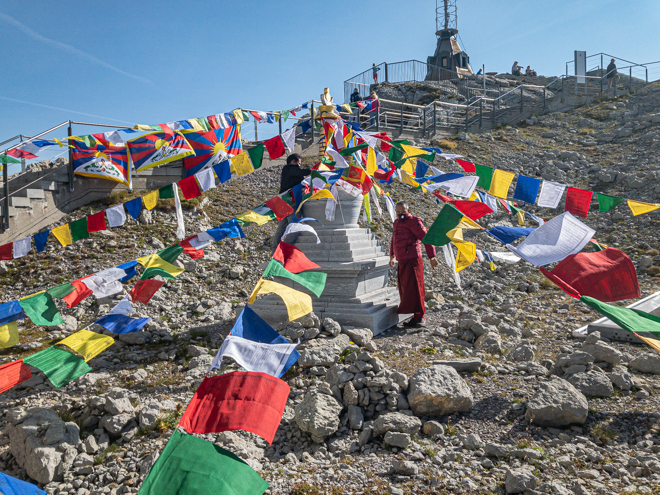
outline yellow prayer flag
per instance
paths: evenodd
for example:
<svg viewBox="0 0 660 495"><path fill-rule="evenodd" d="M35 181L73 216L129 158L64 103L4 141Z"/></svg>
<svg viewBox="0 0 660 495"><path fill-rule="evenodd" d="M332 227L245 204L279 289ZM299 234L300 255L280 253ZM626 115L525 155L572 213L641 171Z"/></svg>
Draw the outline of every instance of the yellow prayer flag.
<svg viewBox="0 0 660 495"><path fill-rule="evenodd" d="M349 103L346 103L342 105L342 109L346 112L350 114L352 114L352 108L351 108Z"/></svg>
<svg viewBox="0 0 660 495"><path fill-rule="evenodd" d="M479 196L476 191L477 190L473 191L470 197L469 196L469 201L475 201L479 199Z"/></svg>
<svg viewBox="0 0 660 495"><path fill-rule="evenodd" d="M70 230L69 223L52 229L51 232L61 244L64 247L69 245L73 243L73 241Z"/></svg>
<svg viewBox="0 0 660 495"><path fill-rule="evenodd" d="M494 196L505 199L507 198L509 187L515 175L514 173L504 171L496 168L493 174L490 188L489 193Z"/></svg>
<svg viewBox="0 0 660 495"><path fill-rule="evenodd" d="M156 190L142 197L143 203L145 207L147 210L151 210L156 207L159 197L159 192L160 191Z"/></svg>
<svg viewBox="0 0 660 495"><path fill-rule="evenodd" d="M279 283L267 280L261 278L251 295L248 302L253 304L258 294L262 294L273 293L279 295L283 300L288 312L289 320L292 321L312 312L312 300L310 296L302 292L298 291Z"/></svg>
<svg viewBox="0 0 660 495"><path fill-rule="evenodd" d="M400 145L405 153L404 157L408 156L412 156L427 155L428 153L420 148L408 145L402 144ZM407 160L402 166L401 169L404 170L413 176L415 175L416 163L417 158Z"/></svg>
<svg viewBox="0 0 660 495"><path fill-rule="evenodd" d="M323 189L318 191L308 198L301 202L296 212L297 213L299 212L305 202L306 202L313 199L321 199L325 198L330 199L334 201L335 199L330 190L326 189Z"/></svg>
<svg viewBox="0 0 660 495"><path fill-rule="evenodd" d="M60 345L64 345L70 348L82 356L85 361L88 361L109 347L114 343L114 339L109 336L103 335L84 329L67 337L58 343Z"/></svg>
<svg viewBox="0 0 660 495"><path fill-rule="evenodd" d="M524 226L525 224L525 212L521 210L517 212L518 221L519 225Z"/></svg>
<svg viewBox="0 0 660 495"><path fill-rule="evenodd" d="M640 202L629 200L627 202L634 216L636 216L650 212L660 208L660 204L656 204Z"/></svg>
<svg viewBox="0 0 660 495"><path fill-rule="evenodd" d="M132 128L134 129L144 131L151 131L152 129L153 128L149 125L145 125L137 124Z"/></svg>
<svg viewBox="0 0 660 495"><path fill-rule="evenodd" d="M368 150L366 172L369 176L373 176L373 175L377 169L377 162L376 153L373 148L369 147Z"/></svg>
<svg viewBox="0 0 660 495"><path fill-rule="evenodd" d="M414 187L418 187L421 185L413 179L411 175L412 174L407 173L403 168L401 170L400 168L400 173L401 181L405 184L406 184L410 185Z"/></svg>
<svg viewBox="0 0 660 495"><path fill-rule="evenodd" d="M465 241L454 242L457 248L456 269L457 273L469 266L475 261L476 257L476 246L474 243Z"/></svg>
<svg viewBox="0 0 660 495"><path fill-rule="evenodd" d="M252 165L248 155L245 151L231 158L232 164L237 175L240 176L245 175L254 171L254 169Z"/></svg>
<svg viewBox="0 0 660 495"><path fill-rule="evenodd" d="M0 326L0 348L8 348L18 344L19 340L17 324L18 322L14 321Z"/></svg>
<svg viewBox="0 0 660 495"><path fill-rule="evenodd" d="M244 121L243 114L241 109L237 109L232 112L237 124L242 124Z"/></svg>
<svg viewBox="0 0 660 495"><path fill-rule="evenodd" d="M253 211L248 211L236 217L239 220L249 223L255 223L260 226L266 223L272 219L269 216L261 215Z"/></svg>
<svg viewBox="0 0 660 495"><path fill-rule="evenodd" d="M153 254L141 257L137 259L138 263L139 263L146 268L160 268L171 274L174 278L186 270L174 265L161 258L158 254L154 253Z"/></svg>
<svg viewBox="0 0 660 495"><path fill-rule="evenodd" d="M205 132L204 128L203 127L196 118L192 118L194 119L188 119L188 121L192 126L193 127L192 131L195 132Z"/></svg>

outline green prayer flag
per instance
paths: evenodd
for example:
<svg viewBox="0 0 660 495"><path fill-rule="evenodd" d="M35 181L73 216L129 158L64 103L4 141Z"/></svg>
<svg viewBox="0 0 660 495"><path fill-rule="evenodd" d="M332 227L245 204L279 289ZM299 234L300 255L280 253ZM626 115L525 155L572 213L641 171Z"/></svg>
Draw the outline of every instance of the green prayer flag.
<svg viewBox="0 0 660 495"><path fill-rule="evenodd" d="M64 349L54 346L48 348L33 354L23 359L24 363L34 367L42 371L55 387L59 388L67 384L92 370L92 369L83 359Z"/></svg>
<svg viewBox="0 0 660 495"><path fill-rule="evenodd" d="M159 190L159 199L174 199L174 191L173 186L174 185L170 184L169 185L161 187Z"/></svg>
<svg viewBox="0 0 660 495"><path fill-rule="evenodd" d="M281 118L283 122L287 122L286 121L288 118L290 113L289 110L286 110L281 113Z"/></svg>
<svg viewBox="0 0 660 495"><path fill-rule="evenodd" d="M275 220L277 219L277 215L272 210L268 210L270 211L266 212L264 216L267 216L271 218L271 220Z"/></svg>
<svg viewBox="0 0 660 495"><path fill-rule="evenodd" d="M513 202L508 202L509 207L511 208L512 214L517 214L518 212L522 211L522 209L514 205Z"/></svg>
<svg viewBox="0 0 660 495"><path fill-rule="evenodd" d="M241 109L242 115L245 122L248 122L250 117L249 111Z"/></svg>
<svg viewBox="0 0 660 495"><path fill-rule="evenodd" d="M73 242L83 239L89 238L89 234L87 226L87 216L80 219L69 223L72 238Z"/></svg>
<svg viewBox="0 0 660 495"><path fill-rule="evenodd" d="M312 170L310 176L313 182L314 179L318 179L322 181L327 185L328 181L326 177L320 172L316 170ZM323 158L322 156L322 162L323 160L324 156Z"/></svg>
<svg viewBox="0 0 660 495"><path fill-rule="evenodd" d="M46 292L43 292L18 301L27 315L36 326L53 326L63 324L64 321L58 311L50 294Z"/></svg>
<svg viewBox="0 0 660 495"><path fill-rule="evenodd" d="M79 136L88 148L91 148L96 146L96 141L93 136L89 135L81 135L83 136Z"/></svg>
<svg viewBox="0 0 660 495"><path fill-rule="evenodd" d="M206 133L207 132L211 130L207 117L202 117L197 119L200 124Z"/></svg>
<svg viewBox="0 0 660 495"><path fill-rule="evenodd" d="M624 330L634 333L645 332L660 338L660 317L635 309L621 307L608 304L591 297L581 295L580 300L615 323Z"/></svg>
<svg viewBox="0 0 660 495"><path fill-rule="evenodd" d="M265 147L263 143L261 143L256 146L246 151L247 152L252 163L253 168L256 170L261 167L263 161L264 149Z"/></svg>
<svg viewBox="0 0 660 495"><path fill-rule="evenodd" d="M592 242L593 247L595 248L597 252L602 251L605 249L603 246L596 242Z"/></svg>
<svg viewBox="0 0 660 495"><path fill-rule="evenodd" d="M169 263L173 263L179 256L183 251L183 247L178 245L174 245L168 247L161 250L156 253L160 258Z"/></svg>
<svg viewBox="0 0 660 495"><path fill-rule="evenodd" d="M77 289L74 286L68 283L66 283L54 287L47 290L47 293L54 297L58 299L62 299L72 292Z"/></svg>
<svg viewBox="0 0 660 495"><path fill-rule="evenodd" d="M597 197L599 206L599 212L607 212L613 209L624 201L624 199L619 197L611 196L599 193L597 193Z"/></svg>
<svg viewBox="0 0 660 495"><path fill-rule="evenodd" d="M340 155L345 156L349 156L357 151L364 149L368 147L368 143L365 142L353 147L349 148L345 148L339 151Z"/></svg>
<svg viewBox="0 0 660 495"><path fill-rule="evenodd" d="M5 154L1 154L0 157L0 162L1 164L5 164L20 163L20 160L17 159L11 156Z"/></svg>
<svg viewBox="0 0 660 495"><path fill-rule="evenodd" d="M445 235L457 226L461 221L464 215L450 203L446 203L438 215L430 228L422 240L423 244L428 244L436 246L442 246L447 244L452 241Z"/></svg>
<svg viewBox="0 0 660 495"><path fill-rule="evenodd" d="M481 165L475 163L474 165L476 170L476 174L479 178L477 185L478 186L486 190L490 189L493 173L493 168Z"/></svg>
<svg viewBox="0 0 660 495"><path fill-rule="evenodd" d="M262 495L269 486L251 467L231 452L202 439L175 430L158 459L147 475L139 491L139 495L215 495L219 494L238 495Z"/></svg>
<svg viewBox="0 0 660 495"><path fill-rule="evenodd" d="M389 160L396 163L396 162L400 162L403 158L405 154L406 153L402 150L393 146L394 147L390 148L389 155Z"/></svg>
<svg viewBox="0 0 660 495"><path fill-rule="evenodd" d="M326 282L327 274L320 272L309 272L307 271L296 274L290 272L283 267L281 263L272 258L261 277L282 277L287 278L305 287L319 298L323 292Z"/></svg>

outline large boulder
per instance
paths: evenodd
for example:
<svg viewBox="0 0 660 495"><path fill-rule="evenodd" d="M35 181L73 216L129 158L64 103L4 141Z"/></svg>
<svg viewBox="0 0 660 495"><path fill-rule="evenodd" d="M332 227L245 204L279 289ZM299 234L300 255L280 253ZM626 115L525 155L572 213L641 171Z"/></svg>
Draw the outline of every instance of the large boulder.
<svg viewBox="0 0 660 495"><path fill-rule="evenodd" d="M298 362L302 367L327 366L331 366L338 361L340 352L336 347L332 346L326 347L315 347L306 349L301 352L301 356Z"/></svg>
<svg viewBox="0 0 660 495"><path fill-rule="evenodd" d="M583 424L586 420L588 413L588 402L585 396L567 381L559 378L548 382L541 383L538 392L528 401L525 418L536 424L543 426L559 427L574 424Z"/></svg>
<svg viewBox="0 0 660 495"><path fill-rule="evenodd" d="M342 406L331 396L325 394L317 390L312 390L306 394L302 401L295 408L295 419L296 423L301 430L310 434L313 441L317 443L322 443L324 438L336 432L339 426L340 420L339 416L342 410Z"/></svg>
<svg viewBox="0 0 660 495"><path fill-rule="evenodd" d="M613 386L609 377L604 373L593 371L574 373L567 379L573 386L587 397L610 397L613 392Z"/></svg>
<svg viewBox="0 0 660 495"><path fill-rule="evenodd" d="M536 489L537 482L535 477L531 470L523 468L511 469L507 470L505 480L505 489L507 494L516 494L525 492Z"/></svg>
<svg viewBox="0 0 660 495"><path fill-rule="evenodd" d="M373 337L373 331L367 328L363 328L343 327L342 332L350 337L351 341L363 348L367 343L371 341Z"/></svg>
<svg viewBox="0 0 660 495"><path fill-rule="evenodd" d="M387 432L394 432L411 434L415 434L419 432L422 425L421 420L416 417L397 412L391 412L393 413L382 414L374 421L372 427L374 436L380 436Z"/></svg>
<svg viewBox="0 0 660 495"><path fill-rule="evenodd" d="M493 332L489 332L478 337L474 344L475 349L493 354L498 353L502 353L502 345L501 338L499 333Z"/></svg>
<svg viewBox="0 0 660 495"><path fill-rule="evenodd" d="M629 365L630 369L644 373L655 374L657 375L660 374L660 355L653 353L644 353L639 355L630 361Z"/></svg>
<svg viewBox="0 0 660 495"><path fill-rule="evenodd" d="M585 342L581 347L581 350L593 356L596 362L605 362L614 365L620 363L622 355L620 351L609 345L601 341L598 341L594 343L589 343Z"/></svg>
<svg viewBox="0 0 660 495"><path fill-rule="evenodd" d="M473 397L469 387L454 368L442 365L436 365L417 371L409 380L407 399L414 414L418 416L438 416L466 411L470 409L473 403Z"/></svg>
<svg viewBox="0 0 660 495"><path fill-rule="evenodd" d="M52 481L61 481L63 477L62 465L65 453L72 447L75 455L75 448L80 442L78 426L72 422L65 422L52 410L40 408L35 408L26 411L18 410L12 410L7 413L8 425L4 432L8 435L10 442L10 450L18 465L34 480L46 485ZM37 434L41 431L45 430L45 435Z"/></svg>

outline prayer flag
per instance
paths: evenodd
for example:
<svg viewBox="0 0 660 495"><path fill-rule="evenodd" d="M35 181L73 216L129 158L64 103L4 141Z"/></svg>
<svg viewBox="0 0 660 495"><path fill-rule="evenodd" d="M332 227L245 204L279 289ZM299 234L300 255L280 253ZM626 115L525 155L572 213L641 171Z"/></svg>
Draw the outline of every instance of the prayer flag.
<svg viewBox="0 0 660 495"><path fill-rule="evenodd" d="M249 171L251 172L261 167L263 161L264 149L264 145L265 144L261 143L247 150L247 154L251 163L252 170ZM244 175L238 172L238 168L236 168L238 175ZM234 167L237 167L236 163Z"/></svg>
<svg viewBox="0 0 660 495"><path fill-rule="evenodd" d="M532 204L535 204L537 195L540 188L541 180L519 175L517 179L516 187L514 191L513 198L517 200Z"/></svg>
<svg viewBox="0 0 660 495"><path fill-rule="evenodd" d="M504 171L497 168L493 173L491 181L491 185L489 189L489 193L494 196L506 199L508 195L508 191L515 174L510 172Z"/></svg>
<svg viewBox="0 0 660 495"><path fill-rule="evenodd" d="M259 214L251 210L237 216L236 219L242 222L247 223L255 223L260 226L266 223L272 219L267 216Z"/></svg>
<svg viewBox="0 0 660 495"><path fill-rule="evenodd" d="M19 300L19 302L25 313L36 326L53 326L63 324L64 321L59 313L51 296L46 292L41 292Z"/></svg>
<svg viewBox="0 0 660 495"><path fill-rule="evenodd" d="M143 198L139 197L125 203L123 204L128 212L134 220L137 220L141 213L142 205L142 199Z"/></svg>
<svg viewBox="0 0 660 495"><path fill-rule="evenodd" d="M186 172L186 177L190 177L203 169L207 167L213 167L229 156L235 155L241 152L242 146L240 139L240 132L235 124L223 128L214 129L207 132L193 132L185 133L186 138L195 152L195 156L188 157L184 159L184 165Z"/></svg>
<svg viewBox="0 0 660 495"><path fill-rule="evenodd" d="M288 204L279 196L275 196L264 203L275 213L277 220L281 220L294 212L293 208Z"/></svg>
<svg viewBox="0 0 660 495"><path fill-rule="evenodd" d="M126 275L122 278L120 280L123 284L137 275L137 271L135 267L137 266L137 260L133 260L126 263L117 266L117 268L125 271Z"/></svg>
<svg viewBox="0 0 660 495"><path fill-rule="evenodd" d="M73 243L71 232L68 224L64 224L66 225L59 226L51 230L52 233L60 243L64 247L69 245Z"/></svg>
<svg viewBox="0 0 660 495"><path fill-rule="evenodd" d="M48 237L51 231L49 229L34 235L33 238L35 243L35 247L37 252L43 252L45 249Z"/></svg>
<svg viewBox="0 0 660 495"><path fill-rule="evenodd" d="M435 179L431 177L431 180L436 183L424 185L423 188L429 191L434 191L438 189L444 189L449 193L460 197L469 198L473 193L478 183L479 179L477 176L466 176L444 180L443 177L452 177L459 174L444 174Z"/></svg>
<svg viewBox="0 0 660 495"><path fill-rule="evenodd" d="M627 202L634 216L636 216L650 212L660 208L660 204L656 204L646 203L629 200Z"/></svg>
<svg viewBox="0 0 660 495"><path fill-rule="evenodd" d="M69 223L72 241L75 242L79 240L89 238L89 233L87 227L87 219L88 218L84 217L80 219Z"/></svg>
<svg viewBox="0 0 660 495"><path fill-rule="evenodd" d="M237 175L240 176L245 175L254 171L254 169L251 163L247 152L243 152L232 159L232 164Z"/></svg>
<svg viewBox="0 0 660 495"><path fill-rule="evenodd" d="M592 297L605 302L611 302L626 299L639 298L641 294L635 268L629 257L623 251L609 247L601 251L593 253L579 253L569 256L560 262L556 267L549 271L541 267L540 269L543 274L571 296L578 298L582 295Z"/></svg>
<svg viewBox="0 0 660 495"><path fill-rule="evenodd" d="M437 191L433 194L445 203L450 203L459 211L471 219L475 221L489 213L493 213L493 211L487 204L479 202L463 200L459 200L440 194Z"/></svg>
<svg viewBox="0 0 660 495"><path fill-rule="evenodd" d="M50 347L26 357L22 360L27 365L32 366L42 371L56 388L60 388L92 370L92 368L81 358L64 349L59 348L55 346Z"/></svg>
<svg viewBox="0 0 660 495"><path fill-rule="evenodd" d="M504 244L509 244L522 237L527 236L532 233L536 229L530 228L526 228L506 226L497 226L485 231L494 237L499 241Z"/></svg>
<svg viewBox="0 0 660 495"><path fill-rule="evenodd" d="M82 279L71 281L70 285L74 288L74 290L60 298L67 303L67 308L71 309L79 304L83 300L88 296L92 295L93 291L86 286L82 281Z"/></svg>
<svg viewBox="0 0 660 495"><path fill-rule="evenodd" d="M309 197L303 200L297 208L296 213L300 211L304 203L310 200L327 199L331 199L329 200L335 201L335 199L331 192L327 189L323 189L316 192Z"/></svg>
<svg viewBox="0 0 660 495"><path fill-rule="evenodd" d="M129 294L132 301L135 302L139 302L146 305L165 282L152 279L149 280L140 280L134 285Z"/></svg>
<svg viewBox="0 0 660 495"><path fill-rule="evenodd" d="M164 278L173 279L185 271L184 268L180 268L172 264L164 259L156 253L150 255L138 258L138 262L146 268L139 280L146 280L159 275Z"/></svg>
<svg viewBox="0 0 660 495"><path fill-rule="evenodd" d="M0 304L0 324L5 324L14 321L20 320L26 317L26 316L20 303L17 299L6 303Z"/></svg>
<svg viewBox="0 0 660 495"><path fill-rule="evenodd" d="M236 495L262 495L269 486L248 464L232 453L202 439L175 430L158 459L149 472L139 490L139 495L215 495L219 494Z"/></svg>
<svg viewBox="0 0 660 495"><path fill-rule="evenodd" d="M294 152L295 140L295 133L296 127L292 127L292 128L287 130L282 133L281 137L289 152L292 153Z"/></svg>
<svg viewBox="0 0 660 495"><path fill-rule="evenodd" d="M202 243L202 247L195 247L191 241L194 241L197 245L197 236L195 235L181 241L179 244L183 249L183 253L184 252L194 260L204 258L205 254L203 248L210 244L210 242Z"/></svg>
<svg viewBox="0 0 660 495"><path fill-rule="evenodd" d="M144 206L147 210L151 210L155 208L158 202L159 196L159 192L160 191L156 190L142 197Z"/></svg>
<svg viewBox="0 0 660 495"><path fill-rule="evenodd" d="M194 175L178 181L178 185L182 192L185 200L189 200L201 195L201 191L199 187L196 179Z"/></svg>
<svg viewBox="0 0 660 495"><path fill-rule="evenodd" d="M5 154L0 154L0 164L6 165L8 164L17 163L21 163L21 161L9 155ZM0 167L0 170L2 170L2 167Z"/></svg>
<svg viewBox="0 0 660 495"><path fill-rule="evenodd" d="M16 321L11 321L7 323L0 324L0 348L9 348L19 343L19 339L17 323Z"/></svg>
<svg viewBox="0 0 660 495"><path fill-rule="evenodd" d="M121 292L123 289L122 285L118 278L108 280L101 276L94 274L81 280L82 283L90 289L96 298L104 298Z"/></svg>
<svg viewBox="0 0 660 495"><path fill-rule="evenodd" d="M258 294L274 293L282 298L287 309L289 320L292 321L308 314L312 311L312 301L310 296L302 292L293 289L281 284L268 280L260 279L253 291L248 302L253 304Z"/></svg>
<svg viewBox="0 0 660 495"><path fill-rule="evenodd" d="M40 489L35 485L9 476L3 473L0 473L0 493L7 495L47 495L47 492Z"/></svg>
<svg viewBox="0 0 660 495"><path fill-rule="evenodd" d="M231 335L228 335L225 339L221 348L216 355L209 371L220 368L222 363L223 358L231 358L247 371L254 372L266 373L275 377L282 377L284 369L297 344L283 343L272 344L268 343L261 343Z"/></svg>
<svg viewBox="0 0 660 495"><path fill-rule="evenodd" d="M107 209L105 211L109 227L114 228L122 226L125 222L127 217L124 209L124 205L121 204Z"/></svg>
<svg viewBox="0 0 660 495"><path fill-rule="evenodd" d="M109 313L94 322L96 324L101 326L112 333L119 334L137 332L147 324L152 318L132 318L123 314L117 314Z"/></svg>
<svg viewBox="0 0 660 495"><path fill-rule="evenodd" d="M422 240L423 244L428 244L436 246L442 246L449 243L452 240L446 235L458 226L464 217L464 215L456 208L451 204L447 203L443 207L425 236Z"/></svg>
<svg viewBox="0 0 660 495"><path fill-rule="evenodd" d="M111 315L118 314L123 315L127 315L133 313L134 309L129 299L129 295L127 295L118 303L113 308L108 314Z"/></svg>
<svg viewBox="0 0 660 495"><path fill-rule="evenodd" d="M206 234L216 242L218 242L226 237L233 238L244 238L245 236L237 220L235 218L224 223L217 227L208 230L203 234ZM197 235L200 240L206 240L201 238L200 237L201 233Z"/></svg>
<svg viewBox="0 0 660 495"><path fill-rule="evenodd" d="M557 207L566 188L566 185L544 180L541 187L541 191L537 201L537 206L551 208L553 209Z"/></svg>
<svg viewBox="0 0 660 495"><path fill-rule="evenodd" d="M31 243L32 237L28 236L17 240L13 242L12 249L12 255L14 259L20 258L28 254L31 250Z"/></svg>
<svg viewBox="0 0 660 495"><path fill-rule="evenodd" d="M99 143L84 143L73 140L72 142L73 152L72 150L74 174L87 177L107 179L127 185L129 185L129 163L126 146L116 146L109 143L105 144Z"/></svg>
<svg viewBox="0 0 660 495"><path fill-rule="evenodd" d="M304 232L308 232L314 235L317 240L317 244L321 243L320 239L316 231L310 226L302 223L296 222L292 220L287 226L283 235L281 239L285 239L287 235L294 233Z"/></svg>
<svg viewBox="0 0 660 495"><path fill-rule="evenodd" d="M295 274L285 269L282 264L272 258L261 277L282 277L287 278L303 286L318 297L320 297L324 290L327 276L327 273L317 272L307 272Z"/></svg>
<svg viewBox="0 0 660 495"><path fill-rule="evenodd" d="M277 135L263 143L268 151L271 160L279 158L284 155L286 151L282 140L281 136Z"/></svg>
<svg viewBox="0 0 660 495"><path fill-rule="evenodd" d="M481 165L475 163L474 165L476 174L479 178L477 186L482 188L486 190L490 190L493 174L493 168Z"/></svg>
<svg viewBox="0 0 660 495"><path fill-rule="evenodd" d="M187 157L195 154L191 146L183 135L179 132L170 133L162 132L153 132L127 141L126 146L136 171L140 171Z"/></svg>
<svg viewBox="0 0 660 495"><path fill-rule="evenodd" d="M174 193L173 186L174 185L170 184L169 185L161 187L158 191L159 197L159 199L173 199L174 197Z"/></svg>
<svg viewBox="0 0 660 495"><path fill-rule="evenodd" d="M465 173L476 173L476 171L475 164L471 162L463 160L457 159L454 160L461 166Z"/></svg>
<svg viewBox="0 0 660 495"><path fill-rule="evenodd" d="M178 425L190 433L213 433L238 430L249 431L263 438L270 444L279 426L290 390L289 385L280 379L265 373L236 371L222 375L204 378L190 402Z"/></svg>
<svg viewBox="0 0 660 495"><path fill-rule="evenodd" d="M69 336L56 344L61 345L65 345L82 356L85 362L93 358L109 347L114 343L114 339L108 336L100 334L84 329Z"/></svg>
<svg viewBox="0 0 660 495"><path fill-rule="evenodd" d="M273 254L273 259L281 262L287 271L296 274L308 270L315 269L319 269L322 267L308 259L302 251L293 245L281 241Z"/></svg>
<svg viewBox="0 0 660 495"><path fill-rule="evenodd" d="M584 190L572 187L568 187L565 205L565 211L569 212L572 214L587 218L588 213L593 193L592 191Z"/></svg>
<svg viewBox="0 0 660 495"><path fill-rule="evenodd" d="M87 228L88 232L96 232L106 230L105 215L105 211L100 211L100 212L87 216Z"/></svg>
<svg viewBox="0 0 660 495"><path fill-rule="evenodd" d="M30 370L21 360L10 362L0 366L0 394L27 380L32 377ZM0 482L0 493L5 493L2 485Z"/></svg>
<svg viewBox="0 0 660 495"><path fill-rule="evenodd" d="M610 211L623 202L624 200L623 198L597 193L597 199L599 206L599 212L606 212Z"/></svg>
<svg viewBox="0 0 660 495"><path fill-rule="evenodd" d="M185 236L185 226L183 214L179 194L179 190L178 185L173 183L172 183L174 195L175 211L177 222L176 238L183 239Z"/></svg>
<svg viewBox="0 0 660 495"><path fill-rule="evenodd" d="M69 283L66 283L53 287L46 291L53 297L58 299L62 299L69 294L76 290L75 286Z"/></svg>
<svg viewBox="0 0 660 495"><path fill-rule="evenodd" d="M221 184L231 179L231 172L230 168L231 164L230 160L226 160L216 165L213 166L214 171Z"/></svg>
<svg viewBox="0 0 660 495"><path fill-rule="evenodd" d="M0 246L0 260L12 260L13 258L13 242Z"/></svg>
<svg viewBox="0 0 660 495"><path fill-rule="evenodd" d="M201 171L195 174L200 188L202 192L204 192L212 188L216 188L215 179L214 173L212 168L208 168Z"/></svg>

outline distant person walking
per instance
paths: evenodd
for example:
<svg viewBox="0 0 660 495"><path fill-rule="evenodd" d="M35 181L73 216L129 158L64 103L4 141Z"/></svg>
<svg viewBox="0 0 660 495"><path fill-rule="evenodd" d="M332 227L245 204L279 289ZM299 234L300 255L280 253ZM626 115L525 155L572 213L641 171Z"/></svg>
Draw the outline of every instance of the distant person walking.
<svg viewBox="0 0 660 495"><path fill-rule="evenodd" d="M607 75L608 89L614 88L616 90L617 84L618 86L619 76L617 72L617 69L614 58L612 58L610 63L607 67Z"/></svg>
<svg viewBox="0 0 660 495"><path fill-rule="evenodd" d="M380 67L377 67L375 63L372 64L372 69L374 84L376 85L380 84L378 82L378 72L380 71Z"/></svg>
<svg viewBox="0 0 660 495"><path fill-rule="evenodd" d="M522 76L522 67L518 65L518 63L519 62L515 61L512 67L512 68L511 72L513 76Z"/></svg>
<svg viewBox="0 0 660 495"><path fill-rule="evenodd" d="M351 103L356 103L361 101L361 96L359 92L358 88L355 88L353 92L351 93L350 100ZM352 110L351 119L351 121L358 121L358 118L360 110L359 108Z"/></svg>

